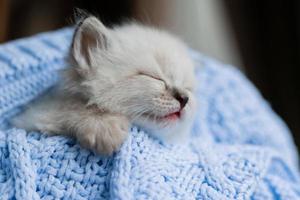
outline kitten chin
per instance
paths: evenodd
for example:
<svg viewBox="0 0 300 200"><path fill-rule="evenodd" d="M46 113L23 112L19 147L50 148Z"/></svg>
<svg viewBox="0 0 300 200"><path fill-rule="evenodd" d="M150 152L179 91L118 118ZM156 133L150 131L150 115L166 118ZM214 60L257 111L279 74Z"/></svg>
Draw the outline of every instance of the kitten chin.
<svg viewBox="0 0 300 200"><path fill-rule="evenodd" d="M195 78L193 71L193 65L187 53L187 48L180 40L166 32L156 29L133 23L115 27L110 29L104 26L97 18L90 16L80 21L74 33L69 55L69 68L64 72L60 91L50 97L33 104L20 116L15 121L18 127L42 131L47 133L66 134L77 138L82 145L101 154L110 154L118 149L127 136L128 129L131 123L135 124L146 129L148 133L167 142L180 143L187 139L193 121L196 104L194 93Z"/></svg>

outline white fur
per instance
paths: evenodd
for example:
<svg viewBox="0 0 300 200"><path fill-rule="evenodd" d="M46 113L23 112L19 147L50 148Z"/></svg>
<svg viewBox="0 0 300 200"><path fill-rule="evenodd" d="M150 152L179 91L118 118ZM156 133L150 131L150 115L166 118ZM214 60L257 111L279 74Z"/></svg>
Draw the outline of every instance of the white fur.
<svg viewBox="0 0 300 200"><path fill-rule="evenodd" d="M24 113L13 121L19 127L34 130L57 133L63 132L75 136L83 145L100 153L111 153L118 148L125 138L129 124L133 123L147 129L149 133L166 141L182 140L189 133L194 114L195 106L195 98L193 92L195 81L192 62L188 56L186 47L180 40L165 32L137 24L129 24L108 29L96 17L89 17L80 23L74 36L72 47L70 51L70 65L65 74L65 80L62 84L61 90L52 97L34 104ZM180 102L173 96L175 92L190 99L181 112L181 117L177 120L160 120L165 116L180 109Z"/></svg>

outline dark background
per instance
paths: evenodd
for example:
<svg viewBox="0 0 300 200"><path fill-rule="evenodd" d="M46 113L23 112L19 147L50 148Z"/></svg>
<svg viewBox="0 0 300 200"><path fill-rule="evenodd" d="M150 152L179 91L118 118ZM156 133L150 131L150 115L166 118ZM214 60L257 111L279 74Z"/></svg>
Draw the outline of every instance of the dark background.
<svg viewBox="0 0 300 200"><path fill-rule="evenodd" d="M231 0L220 0L223 4L236 40L244 68L245 72L248 76L260 90L264 96L271 104L274 110L281 115L292 131L298 147L300 146L300 79L299 74L300 60L300 1L294 0L285 1L283 0L271 1L247 0L249 1ZM139 0L124 0L120 1L114 0L107 1L101 0L95 1L89 0L85 1L81 0L47 0L43 1L37 0L0 0L0 42L3 42L37 33L43 31L53 30L71 24L72 20L72 15L75 7L79 7L99 16L102 21L107 25L111 25L133 17L136 10L136 2Z"/></svg>
<svg viewBox="0 0 300 200"><path fill-rule="evenodd" d="M300 1L294 0L286 1L282 0L270 1L240 1L236 0L232 1L228 1L224 0L226 7L232 23L244 64L246 73L249 77L261 91L266 99L270 102L274 110L285 120L292 131L299 149L300 143L300 57Z"/></svg>

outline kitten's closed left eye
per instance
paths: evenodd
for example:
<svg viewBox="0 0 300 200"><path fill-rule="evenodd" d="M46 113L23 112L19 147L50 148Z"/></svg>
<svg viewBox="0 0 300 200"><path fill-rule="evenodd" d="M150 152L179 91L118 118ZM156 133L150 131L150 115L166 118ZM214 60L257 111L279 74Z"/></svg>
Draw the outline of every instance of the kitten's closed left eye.
<svg viewBox="0 0 300 200"><path fill-rule="evenodd" d="M139 72L137 75L147 76L148 77L161 81L165 83L165 81L161 78L158 76L153 75L145 72Z"/></svg>

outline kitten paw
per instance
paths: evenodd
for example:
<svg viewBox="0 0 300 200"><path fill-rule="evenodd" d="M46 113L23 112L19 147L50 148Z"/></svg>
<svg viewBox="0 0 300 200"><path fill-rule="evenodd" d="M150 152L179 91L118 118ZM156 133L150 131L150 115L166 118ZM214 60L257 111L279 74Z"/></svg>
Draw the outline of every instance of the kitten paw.
<svg viewBox="0 0 300 200"><path fill-rule="evenodd" d="M99 154L103 154L108 155L112 154L114 151L118 150L121 145L127 137L129 128L129 122L127 118L123 116L119 115L106 115L101 117L99 121L97 120L89 121L89 123L85 125L77 136L78 139L81 145L84 147L92 150Z"/></svg>

